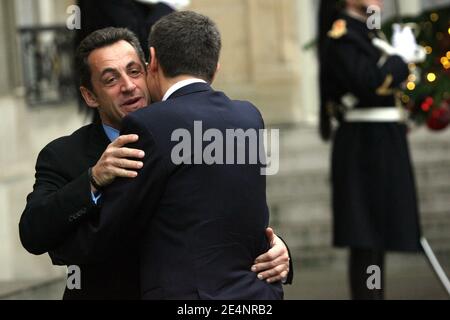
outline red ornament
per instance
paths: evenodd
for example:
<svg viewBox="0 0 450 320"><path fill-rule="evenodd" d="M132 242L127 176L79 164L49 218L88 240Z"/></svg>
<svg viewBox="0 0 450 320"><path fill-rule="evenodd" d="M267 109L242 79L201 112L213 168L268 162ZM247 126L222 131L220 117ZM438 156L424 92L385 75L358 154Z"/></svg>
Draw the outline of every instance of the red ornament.
<svg viewBox="0 0 450 320"><path fill-rule="evenodd" d="M443 130L449 126L450 122L450 101L444 101L440 107L435 109L432 111L430 116L427 121L427 125L430 130L435 131L439 131Z"/></svg>
<svg viewBox="0 0 450 320"><path fill-rule="evenodd" d="M422 102L421 109L425 112L431 111L430 110L432 106L433 106L434 102L433 98L429 97L427 97L423 103Z"/></svg>

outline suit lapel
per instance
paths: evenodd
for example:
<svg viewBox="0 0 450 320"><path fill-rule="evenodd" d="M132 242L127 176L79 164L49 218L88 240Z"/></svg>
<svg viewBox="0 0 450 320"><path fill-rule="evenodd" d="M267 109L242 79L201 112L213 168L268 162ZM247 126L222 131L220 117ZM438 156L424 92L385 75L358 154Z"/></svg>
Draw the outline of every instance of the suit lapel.
<svg viewBox="0 0 450 320"><path fill-rule="evenodd" d="M89 134L86 153L89 159L89 161L95 163L100 157L106 149L109 144L111 143L105 132L101 123L93 123Z"/></svg>

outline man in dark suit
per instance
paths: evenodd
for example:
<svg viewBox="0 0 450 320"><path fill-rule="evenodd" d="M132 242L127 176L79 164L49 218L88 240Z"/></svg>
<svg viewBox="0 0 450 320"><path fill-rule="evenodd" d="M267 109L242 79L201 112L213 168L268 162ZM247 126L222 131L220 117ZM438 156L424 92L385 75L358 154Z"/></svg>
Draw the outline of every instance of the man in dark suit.
<svg viewBox="0 0 450 320"><path fill-rule="evenodd" d="M230 100L226 95L209 87L216 73L221 46L220 34L215 25L208 17L192 12L177 12L164 17L153 27L150 37L150 59L147 80L153 101L161 101L127 116L122 123L122 134L137 133L140 140L131 146L145 151L144 165L135 179L119 179L104 191L103 207L96 225L81 226L72 240L65 243L65 251L72 251L71 243L84 243L83 252L87 259L100 259L121 248L140 247L141 292L144 299L282 299L283 293L280 281L272 283L260 281L248 267L257 257L269 248L265 233L269 217L266 201L266 178L261 173L262 165L250 163L252 143L238 143L235 151L234 141L227 140L226 147L219 143L221 137L227 136L230 130L240 129L246 132L256 132L264 128L263 120L258 110L248 102ZM199 126L214 134L217 145L215 162L208 164L202 158L211 138L198 141L198 135L204 134ZM180 153L176 152L179 139L184 134L194 138L194 147ZM241 156L234 151L245 153L246 164L240 164L235 160ZM180 164L173 160L178 156L184 159Z"/></svg>
<svg viewBox="0 0 450 320"><path fill-rule="evenodd" d="M72 238L80 226L94 225L99 221L98 188L105 187L118 177L133 178L142 164L141 150L123 147L128 143L136 141L136 135L126 135L118 138L122 116L148 105L149 97L145 79L144 57L138 41L131 32L119 29L110 29L91 37L79 51L79 63L84 97L90 106L99 109L102 122L92 124L78 130L70 136L57 139L45 147L39 155L36 166L36 181L33 192L27 197L27 205L20 220L20 235L22 243L27 250L35 255L49 252L55 265L79 265L81 270L81 290L66 290L64 299L135 299L140 298L138 252L129 248L123 251L119 248L107 259L93 263L77 250L65 250L65 242ZM287 269L284 259L287 259L286 248L275 235L271 240L274 246L270 251L260 258L261 262L255 265L262 278L271 278L284 277ZM104 61L108 61L107 68L99 69ZM109 59L110 49L115 59ZM96 53L103 53L103 61ZM80 241L77 246L83 246L84 241Z"/></svg>
<svg viewBox="0 0 450 320"><path fill-rule="evenodd" d="M81 27L76 33L74 40L74 48L78 48L82 40L94 31L109 27L126 28L133 32L137 37L144 51L145 59L148 60L148 35L152 25L162 17L174 11L175 8L163 2L136 0L98 0L94 1L88 0L78 0L77 3L82 14ZM84 112L88 111L92 112L92 116L93 121L100 121L99 116L95 109L86 108L84 100L79 94L78 99L80 111ZM76 90L78 90L79 80L74 84L77 86ZM74 60L74 69L78 68Z"/></svg>

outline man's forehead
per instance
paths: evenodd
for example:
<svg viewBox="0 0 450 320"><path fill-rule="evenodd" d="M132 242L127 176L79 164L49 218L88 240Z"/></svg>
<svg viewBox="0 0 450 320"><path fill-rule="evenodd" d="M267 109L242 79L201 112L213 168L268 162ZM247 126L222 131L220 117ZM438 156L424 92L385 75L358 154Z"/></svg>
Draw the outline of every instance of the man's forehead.
<svg viewBox="0 0 450 320"><path fill-rule="evenodd" d="M141 64L141 61L135 49L131 44L124 40L121 40L113 44L100 48L96 49L92 51L88 58L88 62L92 69L96 69L101 72L102 69L111 68L125 67L133 62Z"/></svg>

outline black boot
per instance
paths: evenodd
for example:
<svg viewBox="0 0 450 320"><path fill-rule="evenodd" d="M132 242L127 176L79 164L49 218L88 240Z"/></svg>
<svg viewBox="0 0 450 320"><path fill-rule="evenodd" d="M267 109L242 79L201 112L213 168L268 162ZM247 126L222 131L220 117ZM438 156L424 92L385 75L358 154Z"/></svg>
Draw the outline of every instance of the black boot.
<svg viewBox="0 0 450 320"><path fill-rule="evenodd" d="M349 262L349 272L350 284L352 300L384 300L384 252L370 249L361 249L351 248ZM380 278L381 289L370 289L368 285L368 280L373 274L373 270L367 270L371 266L379 267L381 272ZM373 282L369 281L369 285Z"/></svg>

